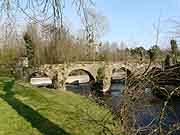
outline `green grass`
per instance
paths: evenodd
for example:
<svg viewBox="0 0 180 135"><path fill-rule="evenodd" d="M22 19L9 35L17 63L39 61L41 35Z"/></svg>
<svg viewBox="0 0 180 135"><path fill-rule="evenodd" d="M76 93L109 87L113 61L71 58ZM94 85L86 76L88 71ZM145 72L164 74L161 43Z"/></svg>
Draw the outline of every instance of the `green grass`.
<svg viewBox="0 0 180 135"><path fill-rule="evenodd" d="M1 76L0 81L0 135L95 135L112 134L116 135L120 134L119 129L118 123L114 120L112 115L108 110L103 107L99 106L93 102L84 97L79 96L69 92L61 91L50 90L43 88L37 88L33 87L28 84L19 81L14 84L12 89L8 87L4 89L4 81L10 78L2 78Z"/></svg>

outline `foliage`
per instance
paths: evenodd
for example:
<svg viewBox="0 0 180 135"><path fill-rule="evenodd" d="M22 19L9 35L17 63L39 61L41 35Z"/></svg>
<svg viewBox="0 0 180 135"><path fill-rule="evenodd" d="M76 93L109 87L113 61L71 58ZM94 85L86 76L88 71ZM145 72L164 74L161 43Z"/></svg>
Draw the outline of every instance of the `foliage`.
<svg viewBox="0 0 180 135"><path fill-rule="evenodd" d="M177 62L177 53L178 49L177 45L176 40L171 39L173 40L170 41L172 53L173 63L176 64Z"/></svg>
<svg viewBox="0 0 180 135"><path fill-rule="evenodd" d="M130 49L131 53L131 55L140 57L141 62L143 59L144 56L145 58L146 50L142 47L137 47L133 49Z"/></svg>
<svg viewBox="0 0 180 135"><path fill-rule="evenodd" d="M23 37L25 42L26 52L28 60L28 63L29 67L35 66L34 65L34 50L35 52L33 44L32 39L28 33L25 33L24 37Z"/></svg>
<svg viewBox="0 0 180 135"><path fill-rule="evenodd" d="M8 45L4 45L0 50L0 74L6 76L16 76L17 70L18 69L20 65L19 61L20 57L22 57L24 53L24 49L19 45L15 46L11 45L12 46Z"/></svg>
<svg viewBox="0 0 180 135"><path fill-rule="evenodd" d="M151 62L152 61L153 61L158 58L161 54L161 50L159 46L155 45L153 46L148 50L148 54Z"/></svg>
<svg viewBox="0 0 180 135"><path fill-rule="evenodd" d="M17 58L18 54L16 52L15 48L11 48L13 47L9 48L6 48L2 49L0 55L1 53L0 58L0 63L2 64L6 64L10 63Z"/></svg>
<svg viewBox="0 0 180 135"><path fill-rule="evenodd" d="M164 64L165 68L171 66L172 66L171 56L168 54L167 54L165 59L165 63Z"/></svg>

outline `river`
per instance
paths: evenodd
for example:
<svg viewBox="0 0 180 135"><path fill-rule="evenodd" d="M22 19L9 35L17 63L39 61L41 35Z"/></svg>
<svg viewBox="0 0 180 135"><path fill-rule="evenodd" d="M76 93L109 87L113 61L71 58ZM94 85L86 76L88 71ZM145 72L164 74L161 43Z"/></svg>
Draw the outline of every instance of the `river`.
<svg viewBox="0 0 180 135"><path fill-rule="evenodd" d="M136 107L133 113L134 122L134 126L137 128L141 128L142 130L141 134L146 134L156 126L159 120L159 116L164 102L161 99L157 100L157 98L156 96L156 100L151 102L140 104L136 105ZM174 100L169 103L166 109L166 112L163 120L164 126L162 126L166 129L171 127L176 126L177 123L180 123L180 100ZM106 97L107 102L112 108L113 112L117 110L120 103L121 98L122 94L121 94L124 88L124 83L123 81L119 81L111 84L110 90L111 92L107 99ZM85 84L73 85L66 85L66 89L83 95L87 95L90 94L90 85L87 83L83 83ZM177 131L172 134L180 135L180 131ZM144 128L147 127L148 125L148 128ZM153 95L148 95L151 96Z"/></svg>

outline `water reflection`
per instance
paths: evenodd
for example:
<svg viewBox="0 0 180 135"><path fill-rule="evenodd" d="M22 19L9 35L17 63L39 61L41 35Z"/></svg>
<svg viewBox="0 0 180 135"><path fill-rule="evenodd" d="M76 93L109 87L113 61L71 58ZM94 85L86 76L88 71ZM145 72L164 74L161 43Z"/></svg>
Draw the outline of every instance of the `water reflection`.
<svg viewBox="0 0 180 135"><path fill-rule="evenodd" d="M103 98L103 99L107 101L104 101L110 106L112 106L112 109L115 111L119 105L120 101L120 97L122 92L124 88L124 80L118 80L120 81L115 81L111 83L110 90L110 94ZM80 83L72 84L66 84L66 89L67 91L71 91L75 93L77 93L83 95L87 95L91 94L91 87L89 83L88 82L86 83L78 84ZM109 101L110 100L112 101Z"/></svg>
<svg viewBox="0 0 180 135"><path fill-rule="evenodd" d="M113 111L117 111L120 104L120 98L122 94L125 84L125 81L123 80L118 80L120 81L115 81L111 83L110 92L111 90L110 94L112 101L112 107Z"/></svg>
<svg viewBox="0 0 180 135"><path fill-rule="evenodd" d="M144 130L140 133L142 134L146 134L150 132L155 128L157 128L160 119L160 115L163 105L163 101L158 101L160 102L154 102L149 104L145 104L137 105L136 108L135 113L134 111L135 124L137 128L141 128ZM176 123L177 125L180 121L180 101L176 101L178 100L174 101L171 101L168 105L165 111L165 114L162 120L162 126L164 130L164 131L168 131L170 129L175 129ZM178 130L174 130L173 135L179 135L180 133L180 131Z"/></svg>
<svg viewBox="0 0 180 135"><path fill-rule="evenodd" d="M90 94L91 90L90 84L88 83L84 83L80 84L66 84L66 90L69 91L83 95L87 95Z"/></svg>

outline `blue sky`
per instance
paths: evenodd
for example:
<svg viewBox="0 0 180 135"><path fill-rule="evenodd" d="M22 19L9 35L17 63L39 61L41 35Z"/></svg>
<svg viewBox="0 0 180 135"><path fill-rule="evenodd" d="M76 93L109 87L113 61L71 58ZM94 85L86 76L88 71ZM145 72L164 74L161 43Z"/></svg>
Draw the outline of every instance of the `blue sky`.
<svg viewBox="0 0 180 135"><path fill-rule="evenodd" d="M96 7L101 13L107 17L108 22L109 26L107 31L104 36L102 36L100 40L106 42L106 41L115 42L120 42L122 41L126 43L128 47L143 46L147 48L151 47L155 43L155 39L156 35L155 30L152 26L157 24L159 16L161 17L160 39L159 44L162 48L166 48L169 44L169 39L174 35L168 31L173 31L172 27L175 25L169 20L173 19L177 19L180 23L180 0L94 0ZM80 29L80 22L79 18L76 13L76 10L72 8L72 1L67 0L66 7L64 10L65 19L68 26L78 35L78 29ZM18 16L22 23L24 19L22 16Z"/></svg>
<svg viewBox="0 0 180 135"><path fill-rule="evenodd" d="M180 0L97 0L95 1L96 5L96 8L99 10L108 18L109 28L105 35L100 39L104 41L109 41L113 42L114 41L119 42L123 41L127 43L129 46L133 47L138 45L142 45L147 48L153 45L155 41L155 31L153 27L153 25L158 23L158 19L160 15L161 17L161 26L160 31L161 29L160 40L159 45L162 47L166 47L168 44L169 37L173 35L172 34L168 32L171 31L174 24L169 20L172 19L176 19L180 21ZM78 25L77 16L71 14L73 13L69 12L67 13L68 17L70 14L70 21L74 25Z"/></svg>
<svg viewBox="0 0 180 135"><path fill-rule="evenodd" d="M179 16L180 10L180 1L178 0L115 0L107 2L103 0L99 0L97 4L98 7L101 7L105 15L107 15L110 25L110 30L103 39L109 39L113 41L116 41L123 40L133 45L133 41L136 44L142 44L147 47L152 46L150 45L154 44L155 38L155 31L153 27L153 24L157 24L159 16L161 16L161 32L160 39L162 40L166 40L166 36L170 36L169 35L168 31L172 29L169 27L170 23L169 19L176 18ZM160 43L161 45L166 41L161 41Z"/></svg>

